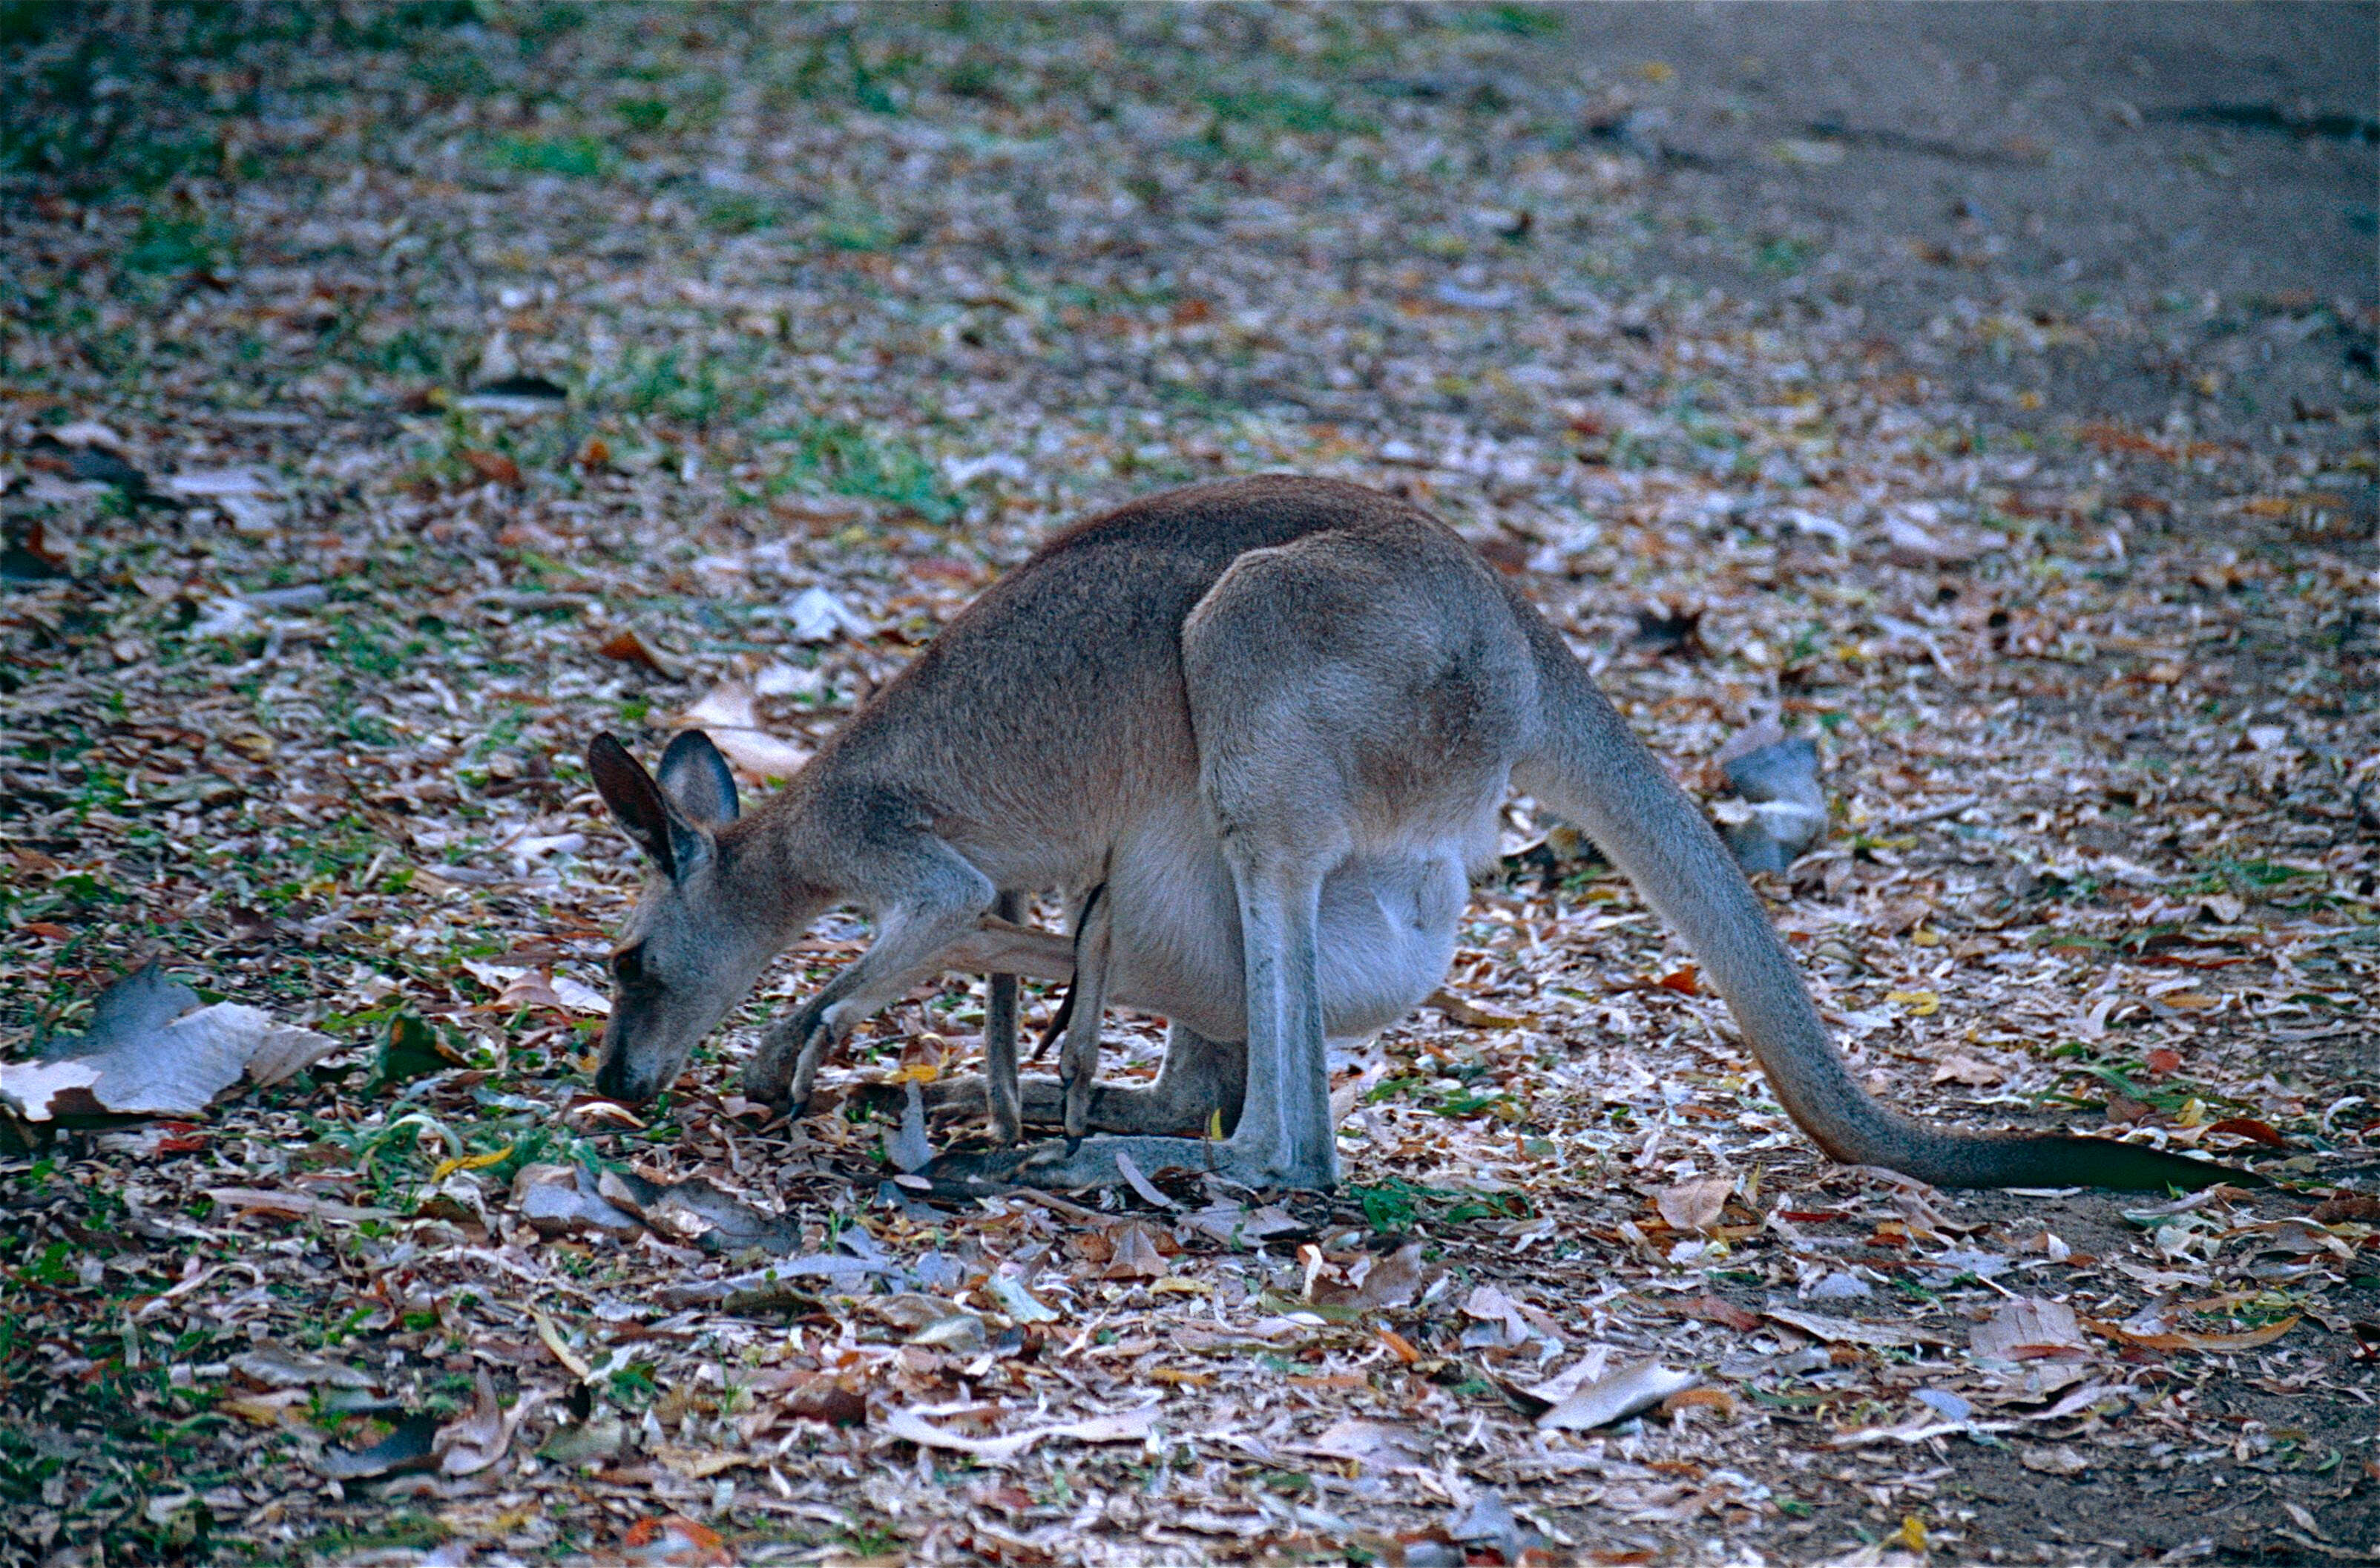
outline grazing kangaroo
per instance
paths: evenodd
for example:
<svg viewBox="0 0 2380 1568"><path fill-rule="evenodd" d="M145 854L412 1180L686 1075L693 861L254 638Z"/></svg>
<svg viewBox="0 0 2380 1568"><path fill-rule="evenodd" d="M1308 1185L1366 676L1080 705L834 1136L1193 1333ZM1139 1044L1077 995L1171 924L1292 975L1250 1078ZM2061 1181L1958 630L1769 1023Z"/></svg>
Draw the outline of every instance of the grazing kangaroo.
<svg viewBox="0 0 2380 1568"><path fill-rule="evenodd" d="M1945 1133L1887 1112L1847 1071L1755 896L1713 831L1623 723L1552 626L1451 529L1413 505L1347 482L1269 476L1149 496L1067 529L981 596L750 817L741 817L726 763L699 732L676 736L653 779L607 734L588 754L601 797L656 867L612 962L615 988L596 1083L608 1095L638 1101L660 1090L787 944L830 906L856 905L875 920L874 945L765 1035L743 1078L747 1095L800 1108L824 1051L863 1019L946 966L1065 978L1081 964L1062 1084L1015 1086L1014 979L991 991L989 1107L1003 1136L1061 1099L1069 1131L1109 1134L995 1157L1002 1170L1050 1185L1117 1181L1121 1166L1203 1168L1256 1187L1330 1188L1339 1174L1325 1041L1378 1031L1437 988L1450 964L1471 872L1493 858L1500 808L1516 787L1582 828L1690 944L1792 1119L1830 1156L1955 1186L2088 1185L2147 1189L2254 1179L2172 1153L2094 1138ZM1104 1000L1160 1014L1173 1027L1160 1078L1143 1090L1095 1085L1088 1071ZM1075 913L1075 941L1015 926L1018 893L1063 889ZM1227 1137L1184 1136L1220 1114Z"/></svg>

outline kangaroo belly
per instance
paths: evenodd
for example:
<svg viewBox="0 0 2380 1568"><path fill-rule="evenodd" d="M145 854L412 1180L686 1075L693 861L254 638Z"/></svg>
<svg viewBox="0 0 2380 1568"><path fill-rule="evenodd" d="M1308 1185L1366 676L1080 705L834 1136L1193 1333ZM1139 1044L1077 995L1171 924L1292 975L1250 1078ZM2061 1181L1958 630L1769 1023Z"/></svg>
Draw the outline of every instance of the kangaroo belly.
<svg viewBox="0 0 2380 1568"><path fill-rule="evenodd" d="M1211 1039L1237 1042L1246 1036L1244 963L1236 898L1228 867L1204 828L1186 813L1182 822L1157 825L1121 843L1107 882L1114 918L1110 981L1114 992L1139 998L1171 1020ZM1367 847L1330 870L1320 888L1318 978L1326 1035L1335 1039L1366 1037L1402 1017L1439 984L1452 957L1458 920L1467 900L1467 841L1451 839Z"/></svg>

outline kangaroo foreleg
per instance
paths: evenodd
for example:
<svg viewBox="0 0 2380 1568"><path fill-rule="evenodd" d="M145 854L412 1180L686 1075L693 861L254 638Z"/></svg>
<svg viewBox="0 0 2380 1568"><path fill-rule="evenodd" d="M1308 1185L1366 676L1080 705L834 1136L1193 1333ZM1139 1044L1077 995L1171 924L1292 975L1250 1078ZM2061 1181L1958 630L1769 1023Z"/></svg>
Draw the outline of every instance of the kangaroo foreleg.
<svg viewBox="0 0 2380 1568"><path fill-rule="evenodd" d="M1137 1133L1034 1146L982 1160L937 1164L934 1174L979 1176L1066 1188L1111 1185L1123 1179L1121 1158L1146 1175L1164 1167L1206 1172L1251 1187L1326 1190L1337 1185L1337 1154L1319 999L1317 940L1319 878L1290 857L1245 854L1232 857L1246 958L1249 1039L1241 1051L1243 1092L1236 1123L1223 1140Z"/></svg>
<svg viewBox="0 0 2380 1568"><path fill-rule="evenodd" d="M742 1080L747 1097L796 1109L806 1104L827 1047L845 1037L852 1027L944 966L945 956L962 936L976 929L978 916L995 901L998 893L975 867L938 842L929 840L897 859L887 856L888 894L879 906L879 937L873 945L785 1020L766 1030Z"/></svg>
<svg viewBox="0 0 2380 1568"><path fill-rule="evenodd" d="M1064 1087L1063 1123L1069 1137L1082 1137L1087 1130L1090 1103L1095 1090L1100 1031L1104 1017L1106 984L1112 933L1111 901L1103 883L1089 892L1075 928L1075 978L1060 1063L1059 1079Z"/></svg>
<svg viewBox="0 0 2380 1568"><path fill-rule="evenodd" d="M1004 1144L1015 1143L1022 1132L1017 1059L1018 979L1013 973L992 972L987 975L984 1038L985 1084L990 1123L995 1138ZM995 917L1014 924L1022 914L1022 896L1014 892L1003 892L994 905Z"/></svg>

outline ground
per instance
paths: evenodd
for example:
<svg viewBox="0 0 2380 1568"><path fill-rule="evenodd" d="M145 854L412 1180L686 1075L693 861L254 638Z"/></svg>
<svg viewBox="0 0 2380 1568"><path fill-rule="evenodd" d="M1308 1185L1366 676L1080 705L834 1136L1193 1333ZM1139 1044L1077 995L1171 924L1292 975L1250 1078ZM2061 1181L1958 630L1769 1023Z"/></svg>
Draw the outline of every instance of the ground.
<svg viewBox="0 0 2380 1568"><path fill-rule="evenodd" d="M4 1072L18 1091L140 961L334 1043L310 1069L179 1117L0 1116L0 1550L9 1562L1470 1562L2369 1561L2380 1548L2380 1089L2371 1048L2380 978L2373 7L577 8L464 1L394 6L0 6L0 609ZM1275 469L1356 478L1430 505L1548 611L1662 760L1726 818L1722 747L1765 723L1816 741L1832 816L1821 844L1761 887L1855 1069L1891 1102L1944 1124L2101 1130L2255 1166L2282 1187L2207 1195L1945 1194L1827 1163L1780 1113L1683 952L1609 870L1520 803L1440 998L1342 1064L1344 1188L1252 1196L1162 1172L1146 1190L962 1200L892 1179L917 1145L851 1090L965 1067L983 992L957 975L869 1026L811 1116L772 1121L733 1089L757 1026L857 951L857 920L819 927L660 1103L631 1116L590 1093L604 954L640 873L577 760L603 728L648 758L689 717L725 739L757 797L978 590L1072 517L1173 483ZM1151 1071L1157 1027L1115 1016L1107 1071Z"/></svg>

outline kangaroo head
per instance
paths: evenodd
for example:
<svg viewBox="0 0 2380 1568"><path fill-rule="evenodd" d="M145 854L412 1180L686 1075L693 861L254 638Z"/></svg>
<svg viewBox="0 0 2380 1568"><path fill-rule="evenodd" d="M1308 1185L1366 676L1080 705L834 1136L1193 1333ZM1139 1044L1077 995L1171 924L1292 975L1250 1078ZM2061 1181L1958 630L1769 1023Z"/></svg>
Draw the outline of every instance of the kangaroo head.
<svg viewBox="0 0 2380 1568"><path fill-rule="evenodd" d="M595 1080L599 1092L630 1103L647 1100L676 1078L693 1047L741 1002L788 937L816 909L793 909L790 901L731 829L740 815L734 780L723 758L702 731L678 734L663 752L657 782L611 734L599 735L587 753L589 772L612 814L651 862L651 875L610 959L613 991Z"/></svg>

